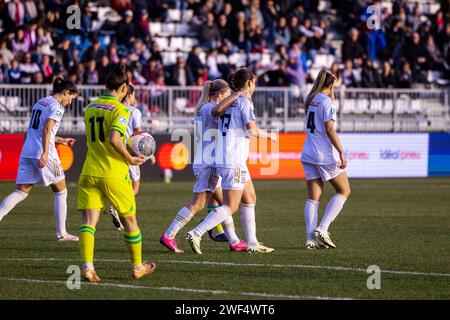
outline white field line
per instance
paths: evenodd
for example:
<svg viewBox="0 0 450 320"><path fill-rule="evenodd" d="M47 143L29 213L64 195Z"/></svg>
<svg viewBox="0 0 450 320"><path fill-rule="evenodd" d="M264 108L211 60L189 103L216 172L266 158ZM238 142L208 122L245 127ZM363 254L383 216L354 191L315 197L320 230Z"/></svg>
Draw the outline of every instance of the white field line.
<svg viewBox="0 0 450 320"><path fill-rule="evenodd" d="M367 269L335 266L312 265L294 264L263 264L241 263L225 262L203 261L172 260L171 260L159 260L159 262L164 263L184 264L203 265L225 266L238 267L257 267L280 268L307 269L320 269L341 271L360 272L367 273ZM450 277L450 273L423 272L392 270L387 270L381 269L381 273L402 275L409 276L420 276L443 277ZM45 258L2 258L2 260L15 261L66 261L77 262L73 259ZM129 260L109 259L97 259L94 261L104 262L129 263Z"/></svg>
<svg viewBox="0 0 450 320"><path fill-rule="evenodd" d="M141 289L161 291L171 291L195 293L202 293L216 295L233 295L246 296L270 298L286 299L329 300L351 300L351 298L334 297L312 296L304 296L280 294L250 292L234 292L222 290L216 290L194 289L190 288L168 287L160 287L142 286L111 283L95 283L83 282L83 285L88 285L96 287L103 287L129 289ZM66 281L32 279L20 278L0 278L0 281L21 282L43 284L50 284L67 285Z"/></svg>

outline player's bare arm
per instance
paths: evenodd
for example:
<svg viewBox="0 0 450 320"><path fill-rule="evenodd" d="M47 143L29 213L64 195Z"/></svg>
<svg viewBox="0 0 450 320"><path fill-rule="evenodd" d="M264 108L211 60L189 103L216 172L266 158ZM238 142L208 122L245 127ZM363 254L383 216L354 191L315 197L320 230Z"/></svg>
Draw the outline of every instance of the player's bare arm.
<svg viewBox="0 0 450 320"><path fill-rule="evenodd" d="M334 120L330 120L326 122L325 121L326 132L331 142L338 152L340 157L341 163L340 169L345 169L347 166L347 160L343 149L338 136L334 127Z"/></svg>
<svg viewBox="0 0 450 320"><path fill-rule="evenodd" d="M40 159L38 163L39 167L41 168L45 167L48 161L49 152L49 148L51 133L56 121L52 119L49 119L46 123L43 129L42 138L43 153L42 154Z"/></svg>
<svg viewBox="0 0 450 320"><path fill-rule="evenodd" d="M76 139L68 137L69 138L65 138L57 136L55 138L55 142L56 144L60 144L68 146L70 146L70 147L74 145L76 141Z"/></svg>
<svg viewBox="0 0 450 320"><path fill-rule="evenodd" d="M257 138L265 139L269 139L273 141L277 141L277 135L274 133L270 133L265 130L261 129L257 127L255 121L251 121L246 125L247 129L248 132L250 136Z"/></svg>
<svg viewBox="0 0 450 320"><path fill-rule="evenodd" d="M121 138L121 133L115 130L111 130L109 137L109 140L112 146L117 153L124 158L124 160L128 163L132 165L140 165L146 161L143 157L135 157L130 154L127 150Z"/></svg>
<svg viewBox="0 0 450 320"><path fill-rule="evenodd" d="M249 95L247 92L243 91L238 91L229 96L222 101L215 107L211 110L211 115L215 117L219 116L220 115L224 112L240 97L244 96L248 97Z"/></svg>

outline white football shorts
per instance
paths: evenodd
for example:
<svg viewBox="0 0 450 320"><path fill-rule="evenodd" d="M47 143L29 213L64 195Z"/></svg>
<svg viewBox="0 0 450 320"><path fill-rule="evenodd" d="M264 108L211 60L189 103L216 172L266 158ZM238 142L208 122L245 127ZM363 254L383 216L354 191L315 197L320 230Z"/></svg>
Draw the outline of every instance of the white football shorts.
<svg viewBox="0 0 450 320"><path fill-rule="evenodd" d="M134 182L139 181L140 179L141 174L140 173L140 169L139 165L130 165L129 168L129 173L131 181Z"/></svg>
<svg viewBox="0 0 450 320"><path fill-rule="evenodd" d="M324 182L332 179L336 177L341 173L345 171L339 167L338 163L327 165L317 165L309 163L302 162L305 174L305 179L308 180L320 179Z"/></svg>
<svg viewBox="0 0 450 320"><path fill-rule="evenodd" d="M65 179L65 174L61 162L59 158L49 159L46 166L43 168L39 168L38 164L39 160L38 159L21 157L19 161L19 166L16 180L16 184L36 184L42 182L46 186L52 185L57 183Z"/></svg>
<svg viewBox="0 0 450 320"><path fill-rule="evenodd" d="M241 167L235 168L218 168L219 175L222 179L222 190L243 190L246 182L251 180L251 177L248 168L245 166Z"/></svg>
<svg viewBox="0 0 450 320"><path fill-rule="evenodd" d="M206 168L194 168L193 171L194 171L195 181L193 191L195 193L211 192L215 192L215 190L221 186L221 179L217 172L217 169L212 167L208 167Z"/></svg>

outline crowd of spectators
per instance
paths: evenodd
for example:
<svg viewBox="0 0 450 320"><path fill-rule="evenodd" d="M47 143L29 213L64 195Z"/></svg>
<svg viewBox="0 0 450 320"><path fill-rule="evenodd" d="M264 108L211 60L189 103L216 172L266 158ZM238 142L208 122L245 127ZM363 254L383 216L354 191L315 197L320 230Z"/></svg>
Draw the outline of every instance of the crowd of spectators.
<svg viewBox="0 0 450 320"><path fill-rule="evenodd" d="M234 53L270 53L270 62L264 65L258 60L249 62L248 66L258 77L258 84L262 86L280 86L301 85L312 81L311 70L318 54L332 55L335 61L331 68L338 78L339 84L349 87L393 87L410 88L417 84L431 83L432 71L438 71L441 78L450 79L450 0L441 0L441 9L432 15L423 14L419 5L409 5L410 1L394 0L392 10L382 9L380 16L380 29L367 29L367 19L371 19L369 5L377 5L378 1L349 0L331 1L335 13L319 11L319 0L151 0L72 1L62 0L12 0L0 2L0 83L25 84L49 84L56 75L69 78L79 84L102 85L112 63L122 62L127 66L130 81L135 84L149 84L159 88L169 85L181 86L200 85L207 79L224 78L237 67L229 58ZM151 27L154 22L166 23L169 9L192 10L193 16L189 24L199 43L184 55L179 53L174 64L164 64L163 55ZM69 5L77 5L81 10L80 29L67 30L67 23L71 13L66 11ZM342 34L345 39L341 48L332 47L329 40L330 24L335 20L343 23L332 32ZM104 18L100 13L99 7L111 9Z"/></svg>

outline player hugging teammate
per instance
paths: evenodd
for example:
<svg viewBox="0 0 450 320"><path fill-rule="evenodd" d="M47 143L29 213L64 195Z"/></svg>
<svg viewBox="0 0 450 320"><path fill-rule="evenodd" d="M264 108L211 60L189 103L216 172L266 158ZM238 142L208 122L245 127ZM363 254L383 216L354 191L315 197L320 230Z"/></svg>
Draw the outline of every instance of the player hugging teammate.
<svg viewBox="0 0 450 320"><path fill-rule="evenodd" d="M234 231L232 216L238 209L241 202L241 221L248 246L247 251L251 253L268 253L274 250L263 245L257 240L255 215L256 193L246 164L249 154L249 136L276 140L276 136L256 127L254 109L251 97L255 89L255 76L247 68L241 68L230 76L230 87L235 91L241 91L245 94L237 99L230 107L219 116L218 127L218 141L215 153L215 164L218 176L222 178L223 200L222 205L209 213L205 219L195 228L186 234L186 239L195 253L202 254L200 246L201 237L209 230L221 222L224 227L225 232L231 246L237 246L241 243Z"/></svg>

